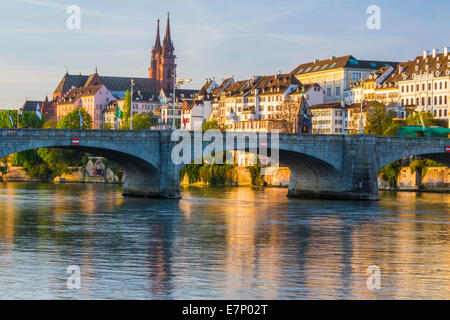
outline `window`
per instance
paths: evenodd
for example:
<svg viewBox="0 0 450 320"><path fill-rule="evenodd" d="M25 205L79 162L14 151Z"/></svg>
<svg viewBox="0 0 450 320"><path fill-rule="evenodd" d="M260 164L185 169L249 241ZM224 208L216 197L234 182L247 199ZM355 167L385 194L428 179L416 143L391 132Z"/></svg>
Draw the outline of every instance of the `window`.
<svg viewBox="0 0 450 320"><path fill-rule="evenodd" d="M361 79L361 72L353 72L352 74L352 78L353 80L357 80Z"/></svg>
<svg viewBox="0 0 450 320"><path fill-rule="evenodd" d="M336 86L336 96L340 96L341 94L341 87L340 86Z"/></svg>
<svg viewBox="0 0 450 320"><path fill-rule="evenodd" d="M320 69L322 70L326 69L328 66L328 64L326 64Z"/></svg>
<svg viewBox="0 0 450 320"><path fill-rule="evenodd" d="M350 59L348 60L351 65L355 65L355 66L359 65L359 62L355 59Z"/></svg>
<svg viewBox="0 0 450 320"><path fill-rule="evenodd" d="M302 73L304 69L302 67L297 73L297 74L301 74Z"/></svg>
<svg viewBox="0 0 450 320"><path fill-rule="evenodd" d="M329 88L327 88L327 97L331 97L332 95L332 90L329 86Z"/></svg>

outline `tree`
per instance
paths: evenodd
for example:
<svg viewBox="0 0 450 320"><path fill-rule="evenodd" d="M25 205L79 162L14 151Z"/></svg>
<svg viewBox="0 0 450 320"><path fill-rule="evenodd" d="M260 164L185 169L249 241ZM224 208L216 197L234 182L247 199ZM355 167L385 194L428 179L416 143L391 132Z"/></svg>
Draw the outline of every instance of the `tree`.
<svg viewBox="0 0 450 320"><path fill-rule="evenodd" d="M366 125L364 130L365 134L376 135L384 135L386 129L392 130L393 123L393 119L392 112L389 112L387 106L377 101L372 101L367 112L367 116Z"/></svg>
<svg viewBox="0 0 450 320"><path fill-rule="evenodd" d="M35 112L28 112L28 111L19 116L19 128L41 128L45 121L38 118ZM0 128L10 128L11 126L9 118L8 112L9 111L5 110L0 112ZM17 116L18 110L10 110L9 113L13 121L14 127L17 127Z"/></svg>
<svg viewBox="0 0 450 320"><path fill-rule="evenodd" d="M207 121L205 120L202 125L202 131L206 131L210 129L219 129L219 126L217 120L213 120L215 119Z"/></svg>
<svg viewBox="0 0 450 320"><path fill-rule="evenodd" d="M425 111L422 112L412 113L407 119L406 124L409 126L422 126L422 122L421 120L422 118L424 124L426 127L437 126L441 126L446 127L445 119L444 121L437 119L435 119L433 114L429 111L425 112Z"/></svg>
<svg viewBox="0 0 450 320"><path fill-rule="evenodd" d="M83 109L79 110L75 110L69 113L58 121L57 126L58 129L80 129L80 125L79 112L81 112L82 117L83 121L83 125L81 129L92 129L92 120L91 116L84 110Z"/></svg>
<svg viewBox="0 0 450 320"><path fill-rule="evenodd" d="M382 179L388 182L389 184L389 189L392 190L397 190L397 186L398 176L400 173L402 169L401 161L396 161L389 164L380 170L378 173L382 175Z"/></svg>
<svg viewBox="0 0 450 320"><path fill-rule="evenodd" d="M135 114L134 113L132 123L133 121L133 130L147 130L151 128L153 124L153 117L152 113L143 113L141 114ZM124 130L129 130L130 128L130 121L124 121L119 129Z"/></svg>
<svg viewBox="0 0 450 320"><path fill-rule="evenodd" d="M123 122L129 122L129 121L131 114L131 95L129 90L127 90L124 99L124 103L123 107L124 111L124 117Z"/></svg>
<svg viewBox="0 0 450 320"><path fill-rule="evenodd" d="M283 131L284 131L288 133L295 133L295 124L298 114L298 110L299 106L297 101L287 100L286 99L281 106L281 110L279 110L276 114L276 119L282 121L282 125Z"/></svg>

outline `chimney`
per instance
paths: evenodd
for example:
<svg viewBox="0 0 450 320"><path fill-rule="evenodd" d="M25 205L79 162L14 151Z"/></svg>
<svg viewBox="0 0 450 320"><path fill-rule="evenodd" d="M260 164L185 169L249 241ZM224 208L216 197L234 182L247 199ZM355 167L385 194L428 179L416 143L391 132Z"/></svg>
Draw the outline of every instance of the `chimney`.
<svg viewBox="0 0 450 320"><path fill-rule="evenodd" d="M448 47L444 47L444 56L448 56Z"/></svg>
<svg viewBox="0 0 450 320"><path fill-rule="evenodd" d="M424 50L423 53L423 58L426 59L427 57L427 55L428 51L426 50Z"/></svg>
<svg viewBox="0 0 450 320"><path fill-rule="evenodd" d="M330 59L331 61L335 59L336 57L335 56L331 56Z"/></svg>
<svg viewBox="0 0 450 320"><path fill-rule="evenodd" d="M436 56L436 54L437 50L435 49L433 49L432 52L432 57L435 58Z"/></svg>
<svg viewBox="0 0 450 320"><path fill-rule="evenodd" d="M319 59L315 59L314 62L314 64L317 64L319 61Z"/></svg>

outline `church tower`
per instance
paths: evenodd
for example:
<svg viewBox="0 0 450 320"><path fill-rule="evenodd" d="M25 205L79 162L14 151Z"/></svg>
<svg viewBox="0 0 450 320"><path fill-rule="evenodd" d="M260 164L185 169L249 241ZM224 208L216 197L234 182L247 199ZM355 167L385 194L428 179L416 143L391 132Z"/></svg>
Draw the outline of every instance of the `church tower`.
<svg viewBox="0 0 450 320"><path fill-rule="evenodd" d="M157 23L157 30L155 44L152 50L150 66L149 71L149 78L158 80L159 78L159 65L160 63L162 50L160 40L160 29L159 24L160 22L158 18Z"/></svg>
<svg viewBox="0 0 450 320"><path fill-rule="evenodd" d="M151 61L151 65L149 69L149 78L157 80L158 89L173 90L174 84L174 73L176 66L175 61L176 57L174 54L174 48L173 43L171 39L170 28L170 17L168 12L165 37L161 46L160 40L159 19L157 25L157 31L155 44L152 51Z"/></svg>

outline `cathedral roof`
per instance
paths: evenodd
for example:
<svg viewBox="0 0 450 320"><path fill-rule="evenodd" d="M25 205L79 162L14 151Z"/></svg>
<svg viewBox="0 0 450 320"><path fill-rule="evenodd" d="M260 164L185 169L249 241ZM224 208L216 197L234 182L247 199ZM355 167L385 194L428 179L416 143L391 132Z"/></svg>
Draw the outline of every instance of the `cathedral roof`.
<svg viewBox="0 0 450 320"><path fill-rule="evenodd" d="M134 90L139 90L143 92L157 92L157 84L155 79L145 78L118 77L106 76L102 76L95 74L90 76L84 75L71 75L66 73L54 92L54 94L64 94L74 87L79 88L84 87L93 83L104 84L107 89L112 92L124 92L131 88L131 80L133 79L135 84L134 86Z"/></svg>

